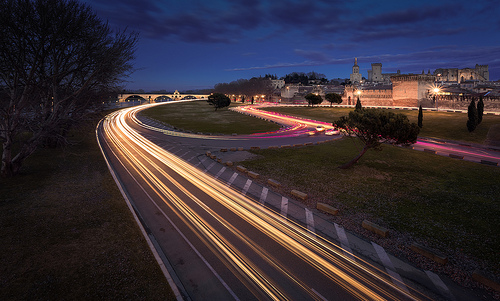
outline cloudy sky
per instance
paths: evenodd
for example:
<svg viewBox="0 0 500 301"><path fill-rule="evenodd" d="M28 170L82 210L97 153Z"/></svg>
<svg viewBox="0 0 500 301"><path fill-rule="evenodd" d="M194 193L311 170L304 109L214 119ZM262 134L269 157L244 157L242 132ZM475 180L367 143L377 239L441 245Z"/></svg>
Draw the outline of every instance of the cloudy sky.
<svg viewBox="0 0 500 301"><path fill-rule="evenodd" d="M439 68L460 68L473 67L477 64L489 64L490 80L500 80L500 10L497 0L377 0L317 0L311 1L293 0L82 0L91 6L102 19L107 20L113 28L133 30L141 33L136 55L135 66L137 70L126 85L128 89L159 90L179 90L211 88L218 83L268 74L275 74L280 77L292 72L308 72L313 71L325 74L329 79L349 77L356 56L362 75L366 77L372 63L382 63L382 72L418 73Z"/></svg>

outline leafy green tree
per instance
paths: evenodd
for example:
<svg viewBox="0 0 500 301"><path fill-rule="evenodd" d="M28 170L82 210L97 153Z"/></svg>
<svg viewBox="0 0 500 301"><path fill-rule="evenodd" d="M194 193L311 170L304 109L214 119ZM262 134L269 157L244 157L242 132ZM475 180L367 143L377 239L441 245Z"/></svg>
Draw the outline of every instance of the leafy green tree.
<svg viewBox="0 0 500 301"><path fill-rule="evenodd" d="M214 93L208 97L207 101L209 104L214 106L215 110L229 106L231 102L230 98L225 95L226 94L218 93Z"/></svg>
<svg viewBox="0 0 500 301"><path fill-rule="evenodd" d="M418 118L418 127L421 128L423 127L423 112L421 104L419 107Z"/></svg>
<svg viewBox="0 0 500 301"><path fill-rule="evenodd" d="M340 95L336 93L328 93L325 95L325 99L331 103L331 107L332 106L334 102L335 103L339 104L342 103L342 99L341 95Z"/></svg>
<svg viewBox="0 0 500 301"><path fill-rule="evenodd" d="M310 93L306 95L305 98L308 102L308 105L314 106L316 104L320 104L323 100L321 96L313 93Z"/></svg>
<svg viewBox="0 0 500 301"><path fill-rule="evenodd" d="M468 119L466 124L467 126L468 131L470 132L474 131L478 124L478 112L476 108L475 100L473 99L472 99L470 104L468 107Z"/></svg>
<svg viewBox="0 0 500 301"><path fill-rule="evenodd" d="M479 125L482 121L483 116L484 112L484 107L483 96L481 95L477 104L478 122Z"/></svg>
<svg viewBox="0 0 500 301"><path fill-rule="evenodd" d="M355 136L365 144L358 155L350 161L339 167L345 169L350 167L354 164L365 154L368 149L372 149L381 150L382 143L391 143L397 145L409 145L415 143L420 129L415 123L410 123L406 115L377 109L352 110L348 116L344 116L334 122L333 124L350 136Z"/></svg>
<svg viewBox="0 0 500 301"><path fill-rule="evenodd" d="M133 70L132 63L138 37L137 33L113 32L105 21L100 19L88 5L76 0L0 0L0 141L3 145L1 174L7 178L18 173L24 161L40 147L47 145L60 145L66 143L66 134L73 125L99 106L105 96L109 96Z"/></svg>
<svg viewBox="0 0 500 301"><path fill-rule="evenodd" d="M362 110L363 109L360 101L359 97L358 95L357 100L355 107L355 110L358 111Z"/></svg>

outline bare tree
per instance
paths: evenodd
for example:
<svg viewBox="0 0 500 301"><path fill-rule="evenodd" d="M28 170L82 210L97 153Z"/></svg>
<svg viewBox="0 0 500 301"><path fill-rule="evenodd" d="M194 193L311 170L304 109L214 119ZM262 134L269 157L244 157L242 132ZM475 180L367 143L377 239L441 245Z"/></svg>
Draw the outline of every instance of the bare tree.
<svg viewBox="0 0 500 301"><path fill-rule="evenodd" d="M0 79L0 138L3 147L1 172L2 176L12 176L18 173L23 161L29 156L43 143L61 138L75 120L83 116L95 102L97 96L117 86L132 70L132 62L138 37L137 33L113 32L106 23L96 16L88 5L72 0L0 0ZM16 153L12 152L16 144Z"/></svg>

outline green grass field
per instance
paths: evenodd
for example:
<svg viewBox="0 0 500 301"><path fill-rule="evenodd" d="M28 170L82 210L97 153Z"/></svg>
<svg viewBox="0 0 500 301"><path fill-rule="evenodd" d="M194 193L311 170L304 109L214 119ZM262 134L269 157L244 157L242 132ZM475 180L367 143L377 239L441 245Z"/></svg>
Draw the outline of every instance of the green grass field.
<svg viewBox="0 0 500 301"><path fill-rule="evenodd" d="M234 133L241 134L250 134L277 130L281 127L276 124L237 113L229 110L225 108L214 111L214 108L205 101L191 101L193 102L173 103L159 106L142 111L141 114L146 116L187 131L230 135ZM231 106L237 106L234 102Z"/></svg>
<svg viewBox="0 0 500 301"><path fill-rule="evenodd" d="M255 160L240 162L245 167L260 174L264 178L273 178L285 185L306 193L310 196L312 201L326 202L341 210L343 216L348 218L358 213L367 214L372 219L397 231L409 234L443 251L461 249L467 254L488 261L499 271L498 252L500 248L500 205L499 197L500 193L500 168L468 162L392 146L384 146L382 151L368 151L353 168L345 170L337 167L353 158L361 147L353 140L347 138L342 140L302 148L252 151L261 156Z"/></svg>
<svg viewBox="0 0 500 301"><path fill-rule="evenodd" d="M26 161L19 176L9 179L0 178L0 300L175 300L170 288L108 170L95 138L95 129L98 119L94 119L74 130L70 140L71 144L64 149L41 149Z"/></svg>

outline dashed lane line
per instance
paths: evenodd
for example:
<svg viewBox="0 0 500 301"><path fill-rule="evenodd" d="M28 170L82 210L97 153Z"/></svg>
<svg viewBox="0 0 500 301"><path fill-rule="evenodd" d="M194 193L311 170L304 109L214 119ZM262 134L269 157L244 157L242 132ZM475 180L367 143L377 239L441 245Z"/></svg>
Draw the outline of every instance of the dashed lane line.
<svg viewBox="0 0 500 301"><path fill-rule="evenodd" d="M263 187L259 200L260 203L263 204L264 204L267 198L268 190L268 188L267 187Z"/></svg>
<svg viewBox="0 0 500 301"><path fill-rule="evenodd" d="M334 223L334 224L336 231L341 243L341 247L343 250L344 251L344 255L352 261L355 262L355 259L353 255L352 250L350 247L346 234L343 227L339 226L338 224Z"/></svg>
<svg viewBox="0 0 500 301"><path fill-rule="evenodd" d="M282 196L281 207L281 215L285 218L287 217L288 205L288 199L286 197Z"/></svg>
<svg viewBox="0 0 500 301"><path fill-rule="evenodd" d="M238 175L236 172L234 173L233 174L227 183L229 187L230 186L231 186L233 182L236 178Z"/></svg>
<svg viewBox="0 0 500 301"><path fill-rule="evenodd" d="M313 212L307 208L305 208L305 212L306 222L308 230L312 232L313 233L315 233L315 229L314 222Z"/></svg>
<svg viewBox="0 0 500 301"><path fill-rule="evenodd" d="M450 300L455 301L456 299L446 285L437 274L434 273L426 270L425 272L430 279L436 287L447 300Z"/></svg>
<svg viewBox="0 0 500 301"><path fill-rule="evenodd" d="M390 276L394 284L398 286L399 288L408 293L410 292L404 283L399 273L397 273L395 268L392 262L383 248L379 245L373 242L372 243L372 244L376 251L380 259L386 270Z"/></svg>
<svg viewBox="0 0 500 301"><path fill-rule="evenodd" d="M216 179L220 177L219 176L226 170L226 167L223 166L216 175L215 177Z"/></svg>
<svg viewBox="0 0 500 301"><path fill-rule="evenodd" d="M216 163L217 162L212 162L205 170L204 172L206 172L212 168Z"/></svg>
<svg viewBox="0 0 500 301"><path fill-rule="evenodd" d="M242 193L244 195L246 195L247 192L250 187L250 186L252 183L253 182L249 179L248 178L243 188Z"/></svg>

